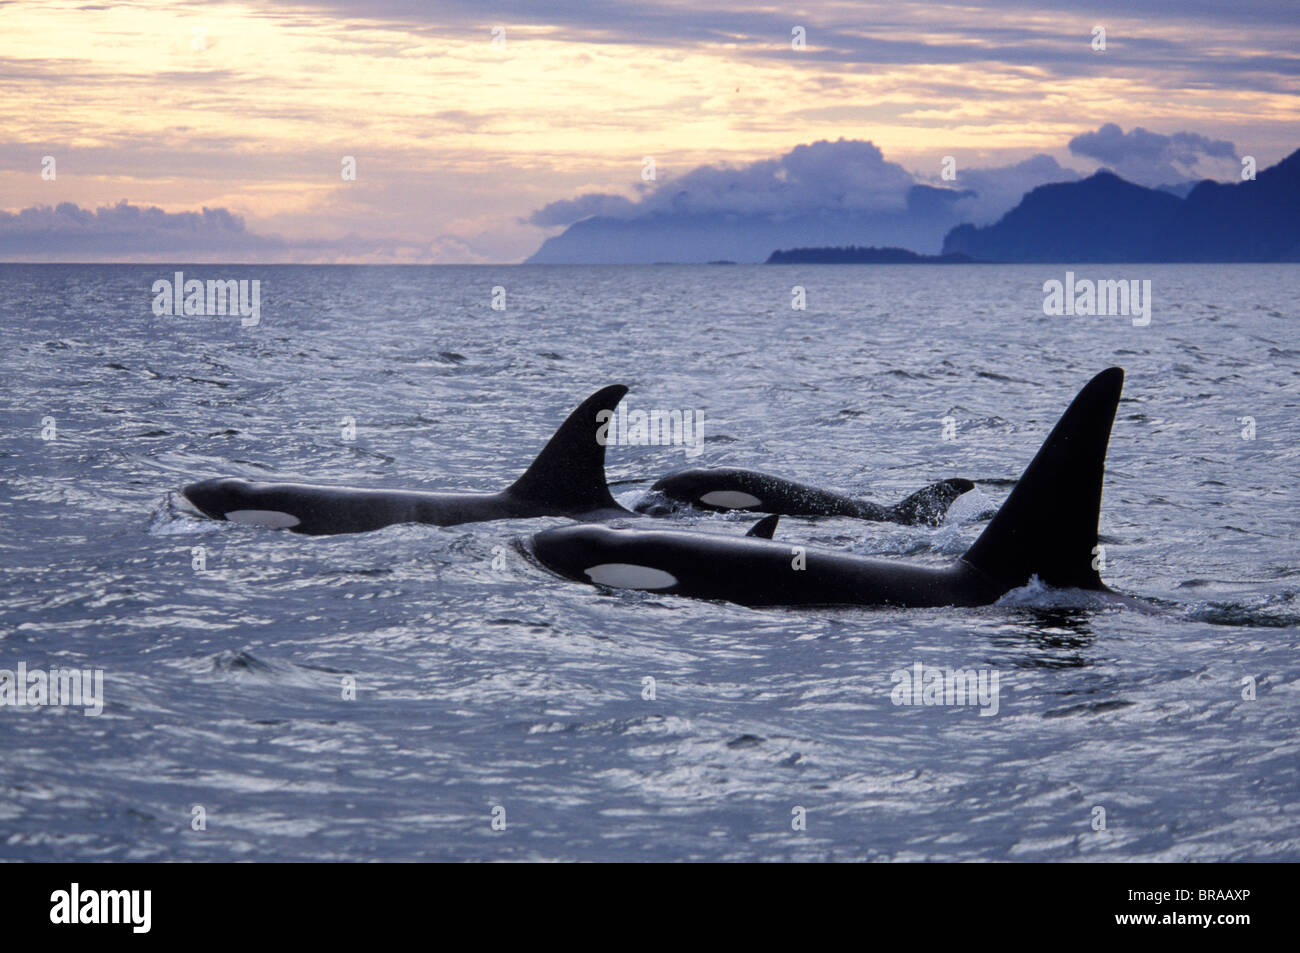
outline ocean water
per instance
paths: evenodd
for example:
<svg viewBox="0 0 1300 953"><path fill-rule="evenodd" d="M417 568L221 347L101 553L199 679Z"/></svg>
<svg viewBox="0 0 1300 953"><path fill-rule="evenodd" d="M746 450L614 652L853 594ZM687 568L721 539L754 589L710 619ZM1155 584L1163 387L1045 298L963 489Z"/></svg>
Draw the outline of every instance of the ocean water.
<svg viewBox="0 0 1300 953"><path fill-rule="evenodd" d="M1154 310L1146 328L1121 317L1043 316L1043 281L1064 278L1066 266L528 267L186 267L186 277L260 280L262 319L154 316L151 288L172 266L0 266L0 580L0 669L101 668L105 702L98 718L72 707L0 708L0 860L1294 860L1300 858L1300 450L1300 271L1293 266L1094 266L1079 277L1151 279ZM1111 445L1101 519L1107 580L1127 601L1028 587L987 608L768 610L588 587L556 578L524 557L516 543L559 518L450 527L399 526L368 534L317 538L198 519L174 506L180 484L219 475L401 488L497 490L515 479L571 407L604 383L627 383L629 408L691 409L705 414L704 447L610 447L609 473L620 501L633 504L655 477L686 464L742 464L887 502L944 476L978 482L940 528L784 518L777 539L940 564L969 546L1078 388L1111 363L1128 371ZM999 709L893 704L894 673L916 665L996 673ZM673 516L707 532L742 533L752 517ZM806 289L807 310L791 309L793 286ZM495 286L505 288L506 311L490 308Z"/></svg>

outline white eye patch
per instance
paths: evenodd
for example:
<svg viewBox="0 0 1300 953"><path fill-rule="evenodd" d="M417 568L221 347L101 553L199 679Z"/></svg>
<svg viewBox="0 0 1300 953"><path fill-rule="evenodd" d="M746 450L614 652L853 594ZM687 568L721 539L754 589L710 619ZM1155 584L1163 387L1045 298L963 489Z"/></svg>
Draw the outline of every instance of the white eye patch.
<svg viewBox="0 0 1300 953"><path fill-rule="evenodd" d="M678 580L670 573L650 567L623 563L611 563L594 566L585 571L592 581L598 584L616 588L626 588L648 590L664 589L674 586Z"/></svg>
<svg viewBox="0 0 1300 953"><path fill-rule="evenodd" d="M300 520L291 514L280 511L268 510L256 510L250 509L230 511L224 514L227 520L247 525L259 526L279 529L293 527L299 524Z"/></svg>
<svg viewBox="0 0 1300 953"><path fill-rule="evenodd" d="M761 500L749 494L737 491L713 491L700 496L699 501L707 505L723 508L740 509L752 507L759 504Z"/></svg>

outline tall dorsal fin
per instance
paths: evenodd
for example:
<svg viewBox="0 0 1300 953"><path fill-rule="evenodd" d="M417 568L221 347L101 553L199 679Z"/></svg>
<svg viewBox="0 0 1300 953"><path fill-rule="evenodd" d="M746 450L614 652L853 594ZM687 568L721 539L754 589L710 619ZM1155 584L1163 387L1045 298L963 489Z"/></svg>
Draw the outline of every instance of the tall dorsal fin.
<svg viewBox="0 0 1300 953"><path fill-rule="evenodd" d="M1104 469L1109 438L1124 379L1123 369L1113 367L1097 375L1082 389L1060 419L998 513L962 559L1013 589L1024 585L1033 574L1050 586L1102 590L1106 588L1093 564L1097 538Z"/></svg>
<svg viewBox="0 0 1300 953"><path fill-rule="evenodd" d="M619 507L609 492L605 474L605 446L597 440L598 413L603 410L612 413L627 392L624 385L611 385L594 393L569 415L522 476L508 488L507 493L531 501L545 504L561 512L580 513Z"/></svg>
<svg viewBox="0 0 1300 953"><path fill-rule="evenodd" d="M772 539L780 517L777 513L766 517L755 523L745 535L749 537L755 537L768 539Z"/></svg>

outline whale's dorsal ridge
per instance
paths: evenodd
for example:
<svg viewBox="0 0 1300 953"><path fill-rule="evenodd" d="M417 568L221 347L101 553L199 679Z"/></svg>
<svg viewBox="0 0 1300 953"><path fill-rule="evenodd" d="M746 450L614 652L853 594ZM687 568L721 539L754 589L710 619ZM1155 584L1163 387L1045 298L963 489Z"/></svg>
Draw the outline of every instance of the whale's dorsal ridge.
<svg viewBox="0 0 1300 953"><path fill-rule="evenodd" d="M1104 469L1110 435L1124 380L1123 370L1114 366L1095 376L1075 397L1021 477L1007 500L962 560L1014 589L1026 583L1034 575L1050 587L1106 590L1095 564Z"/></svg>
<svg viewBox="0 0 1300 953"><path fill-rule="evenodd" d="M773 539L776 528L780 518L780 514L772 514L758 521L746 534L746 536L768 539Z"/></svg>
<svg viewBox="0 0 1300 953"><path fill-rule="evenodd" d="M596 416L602 411L613 412L629 389L624 385L610 385L594 393L569 415L522 476L505 491L507 495L569 513L584 513L606 509L621 509L610 493L605 474L605 445L597 439L599 424Z"/></svg>

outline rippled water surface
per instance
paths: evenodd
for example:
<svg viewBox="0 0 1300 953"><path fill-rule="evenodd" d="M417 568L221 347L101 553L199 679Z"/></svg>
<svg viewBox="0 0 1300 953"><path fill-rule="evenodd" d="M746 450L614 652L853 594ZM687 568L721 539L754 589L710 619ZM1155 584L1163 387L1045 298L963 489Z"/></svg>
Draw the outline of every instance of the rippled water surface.
<svg viewBox="0 0 1300 953"><path fill-rule="evenodd" d="M248 329L230 317L155 318L150 287L174 269L137 266L1 266L0 669L102 668L105 711L0 708L0 858L29 860L864 859L1300 859L1300 516L1296 487L1300 472L1300 276L1294 266L1103 266L1095 277L1152 279L1153 320L1042 316L1042 281L1065 276L1055 267L186 268L187 277L260 279L262 324ZM610 447L609 473L621 501L635 503L653 478L690 462L751 466L886 502L942 477L972 477L979 486L938 529L838 520L782 520L777 539L937 564L964 551L1082 383L1111 363L1129 374L1112 439L1101 520L1109 584L1141 600L1121 602L1028 588L984 609L762 611L650 594L602 591L550 576L513 545L558 518L449 527L399 526L364 535L314 538L188 517L168 502L181 483L220 475L418 489L501 489L520 473L569 409L606 382L630 385L629 407L697 409L706 415L703 454L667 447ZM892 673L916 664L998 672L1000 710L891 704ZM741 533L752 518L673 517L709 532ZM807 288L807 311L791 310L792 286ZM506 288L508 310L491 310L493 286ZM356 441L342 440L343 418L356 419Z"/></svg>

